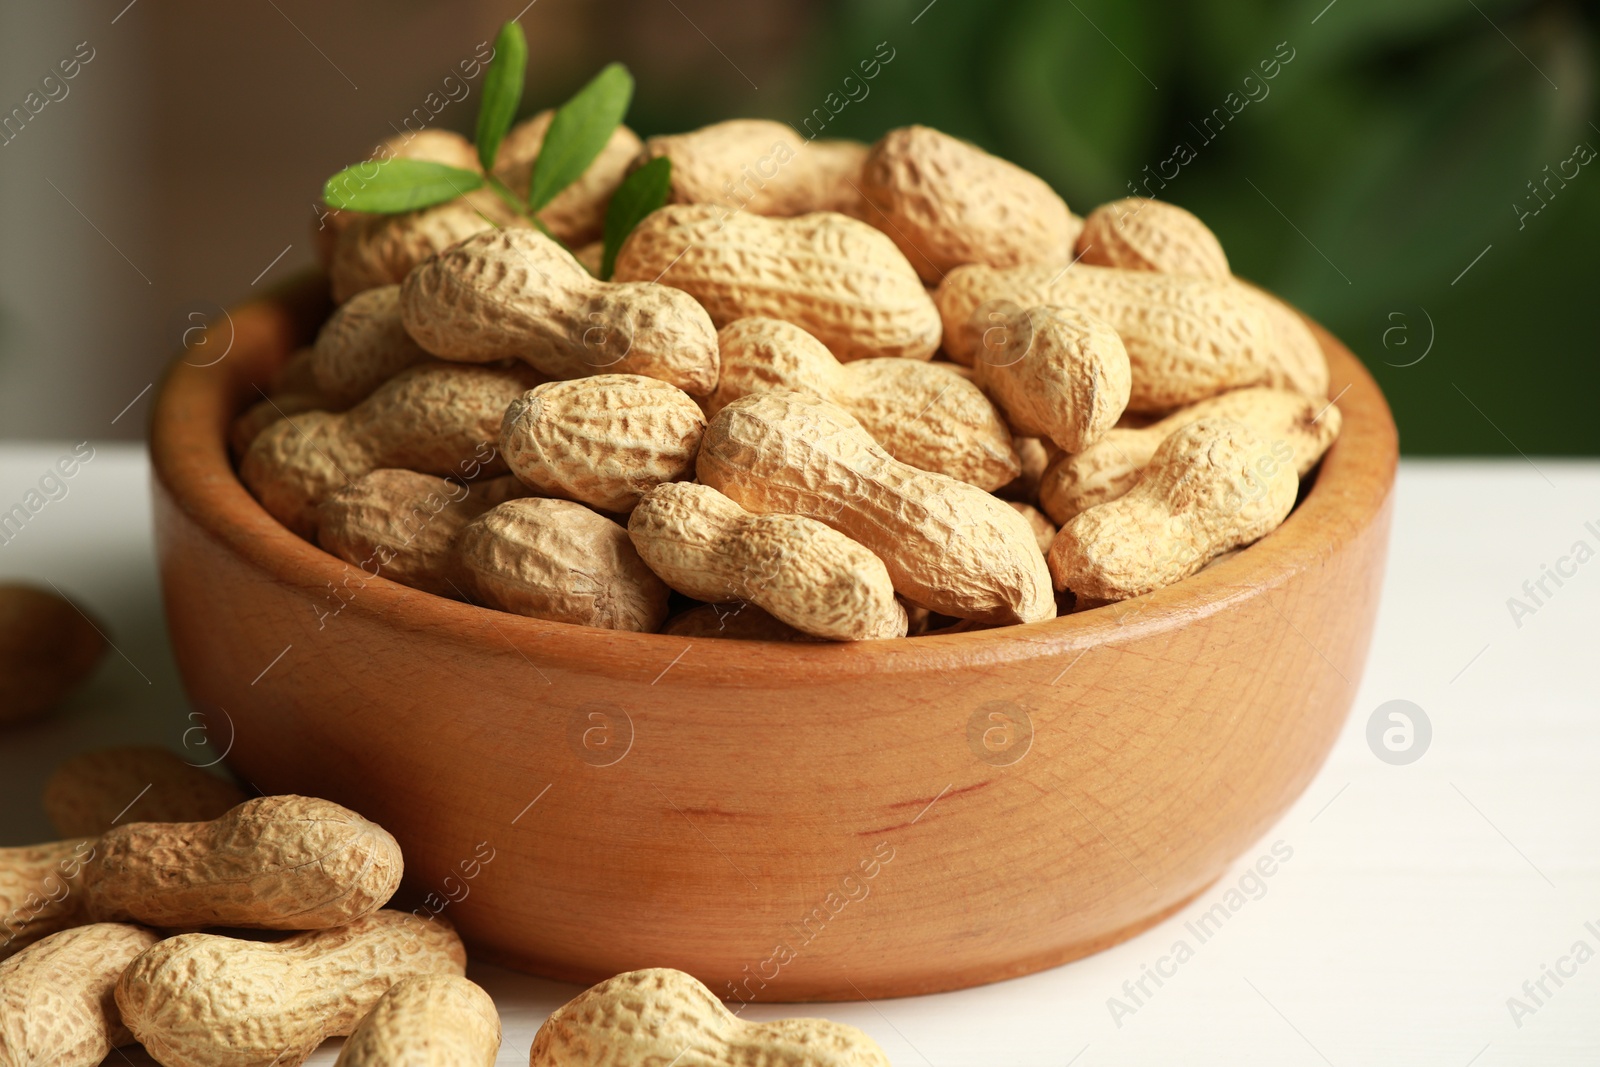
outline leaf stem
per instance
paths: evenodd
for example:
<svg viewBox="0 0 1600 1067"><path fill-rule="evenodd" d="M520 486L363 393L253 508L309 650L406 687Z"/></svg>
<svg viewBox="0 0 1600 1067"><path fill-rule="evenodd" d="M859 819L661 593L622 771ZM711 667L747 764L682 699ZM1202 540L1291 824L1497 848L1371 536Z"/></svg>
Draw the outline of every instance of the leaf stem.
<svg viewBox="0 0 1600 1067"><path fill-rule="evenodd" d="M494 192L506 203L520 214L526 216L530 214L526 203L520 198L500 179L491 173L485 172L484 179L488 187Z"/></svg>
<svg viewBox="0 0 1600 1067"><path fill-rule="evenodd" d="M569 252L572 250L551 232L544 222L540 220L524 201L500 179L492 174L485 174L485 181L489 188L505 202L525 218L544 235Z"/></svg>

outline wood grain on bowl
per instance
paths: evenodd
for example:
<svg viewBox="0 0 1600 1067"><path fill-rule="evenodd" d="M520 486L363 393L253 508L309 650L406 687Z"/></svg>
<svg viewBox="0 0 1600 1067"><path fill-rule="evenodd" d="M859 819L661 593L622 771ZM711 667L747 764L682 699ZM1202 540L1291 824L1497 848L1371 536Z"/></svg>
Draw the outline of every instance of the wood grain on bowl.
<svg viewBox="0 0 1600 1067"><path fill-rule="evenodd" d="M308 278L290 293L234 311L231 355L207 368L177 361L162 387L153 432L157 527L167 613L177 658L191 698L224 710L234 736L228 762L261 790L326 796L380 822L402 842L412 895L453 921L481 957L584 983L656 965L687 970L729 999L792 1000L895 996L963 987L1039 970L1104 948L1156 922L1209 885L1283 813L1320 767L1355 694L1370 640L1387 542L1396 456L1396 432L1381 393L1353 355L1319 329L1345 425L1304 499L1282 527L1227 562L1151 595L1033 625L845 645L735 641L587 629L488 611L369 576L288 533L247 494L227 461L227 424L314 326L322 280Z"/></svg>

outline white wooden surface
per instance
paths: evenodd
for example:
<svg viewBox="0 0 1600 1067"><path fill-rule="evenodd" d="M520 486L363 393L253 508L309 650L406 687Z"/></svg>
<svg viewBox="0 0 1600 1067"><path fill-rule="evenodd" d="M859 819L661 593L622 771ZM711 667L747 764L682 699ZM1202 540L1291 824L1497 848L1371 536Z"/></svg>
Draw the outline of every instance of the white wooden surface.
<svg viewBox="0 0 1600 1067"><path fill-rule="evenodd" d="M1213 891L1158 928L1095 957L1036 976L957 994L867 1004L749 1008L747 1019L822 1013L871 1032L898 1067L1097 1067L1122 1064L1423 1065L1600 1064L1600 958L1571 956L1578 942L1600 955L1600 649L1600 558L1560 564L1570 573L1518 626L1506 602L1557 562L1581 540L1600 553L1600 462L1527 462L1412 462L1404 465L1385 595L1371 660L1340 743L1305 797ZM137 449L100 445L93 460L0 551L0 576L50 580L111 623L117 648L67 713L42 726L0 734L0 844L18 844L51 836L37 799L41 783L58 759L84 748L136 740L181 748L186 711L164 638L152 551L145 461ZM522 1064L539 1022L577 989L485 966L470 973L497 998L506 1028L500 1064ZM1409 766L1383 763L1367 745L1366 721L1380 703L1406 699L1423 708L1434 729L1430 749ZM0 447L0 511L21 499L70 444ZM1202 942L1187 928L1242 881L1246 892L1219 931ZM1246 870L1275 846L1293 853L1267 880L1251 881ZM1181 965L1166 959L1180 939L1193 951ZM133 1048L106 1062L149 1063ZM310 1062L331 1065L337 1049L331 1042ZM1158 987L1144 967L1168 972ZM1556 984L1544 968L1571 971ZM1532 1010L1512 1014L1512 996Z"/></svg>

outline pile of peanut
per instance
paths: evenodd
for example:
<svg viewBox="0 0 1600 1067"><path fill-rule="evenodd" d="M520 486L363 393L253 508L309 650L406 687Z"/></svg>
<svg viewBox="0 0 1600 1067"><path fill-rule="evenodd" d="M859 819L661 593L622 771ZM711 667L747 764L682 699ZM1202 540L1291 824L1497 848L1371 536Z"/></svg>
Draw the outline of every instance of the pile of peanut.
<svg viewBox="0 0 1600 1067"><path fill-rule="evenodd" d="M297 1067L329 1037L349 1035L336 1061L340 1067L493 1067L502 1041L500 1018L488 993L464 977L466 953L456 932L433 908L385 909L399 885L404 864L398 844L383 828L334 803L300 796L245 797L235 786L156 748L92 752L64 763L45 788L44 807L65 840L0 852L0 1067L95 1067L117 1047L137 1042L163 1067ZM705 986L681 971L655 969L623 973L585 992L549 1016L530 1047L529 1067L626 1067L760 1063L781 1067L888 1067L888 1060L867 1034L820 1018L750 1024L735 1018ZM240 930L291 932L279 938L237 936Z"/></svg>
<svg viewBox="0 0 1600 1067"><path fill-rule="evenodd" d="M806 141L782 123L743 119L643 142L622 126L587 172L539 215L550 236L482 193L405 215L333 215L322 240L338 310L233 430L243 480L271 515L369 576L531 617L610 629L766 639L862 640L1036 622L1169 586L1278 527L1340 427L1320 346L1303 319L1279 300L1234 278L1216 237L1192 214L1165 202L1125 198L1079 217L1036 175L924 126L892 130L874 145ZM670 203L645 217L619 249L612 281L595 277L607 201L630 169L663 155L671 161ZM494 169L509 188L525 187L549 113L514 128ZM456 134L435 132L386 146L384 152L474 168L474 147ZM771 177L753 161L783 160Z"/></svg>

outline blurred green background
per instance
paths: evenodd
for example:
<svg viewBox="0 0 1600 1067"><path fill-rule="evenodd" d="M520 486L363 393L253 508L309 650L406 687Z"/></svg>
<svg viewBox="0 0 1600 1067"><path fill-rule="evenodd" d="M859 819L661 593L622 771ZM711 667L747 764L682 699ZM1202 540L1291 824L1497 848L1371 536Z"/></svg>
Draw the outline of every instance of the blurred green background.
<svg viewBox="0 0 1600 1067"><path fill-rule="evenodd" d="M1198 214L1219 234L1237 273L1267 285L1328 326L1358 352L1387 392L1411 454L1600 454L1600 319L1594 306L1600 261L1600 159L1580 161L1600 147L1593 93L1600 4L1501 0L1341 0L1283 4L1252 0L1010 0L999 2L881 0L820 5L805 32L804 61L775 108L766 83L741 112L802 123L842 82L884 40L895 58L831 120L825 135L874 139L889 127L915 122L938 126L1028 167L1052 182L1079 214L1163 169L1173 179L1149 187ZM729 116L726 71L709 73L703 92L680 80L675 95L652 94L645 78L631 120L644 133L678 129ZM1167 162L1182 142L1195 152L1186 166Z"/></svg>

